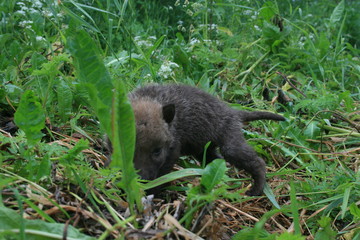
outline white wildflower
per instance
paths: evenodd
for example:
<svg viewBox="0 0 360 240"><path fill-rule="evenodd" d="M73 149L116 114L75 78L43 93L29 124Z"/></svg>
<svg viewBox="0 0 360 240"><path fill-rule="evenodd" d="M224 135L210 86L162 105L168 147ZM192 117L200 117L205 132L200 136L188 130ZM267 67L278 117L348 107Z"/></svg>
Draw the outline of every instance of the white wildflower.
<svg viewBox="0 0 360 240"><path fill-rule="evenodd" d="M30 25L34 22L30 20L25 20L20 22L19 21L19 26L22 27L28 28L32 26Z"/></svg>
<svg viewBox="0 0 360 240"><path fill-rule="evenodd" d="M26 12L22 10L19 10L15 12L18 13L22 15L26 15Z"/></svg>
<svg viewBox="0 0 360 240"><path fill-rule="evenodd" d="M38 13L39 11L33 8L30 8L29 11L31 13Z"/></svg>
<svg viewBox="0 0 360 240"><path fill-rule="evenodd" d="M136 36L135 35L134 40L137 46L138 45L140 47L152 47L153 45L151 41L147 40L142 40L140 36Z"/></svg>
<svg viewBox="0 0 360 240"><path fill-rule="evenodd" d="M195 27L191 24L189 28L189 32L191 33L195 32Z"/></svg>
<svg viewBox="0 0 360 240"><path fill-rule="evenodd" d="M189 9L186 11L189 16L193 16L194 13Z"/></svg>
<svg viewBox="0 0 360 240"><path fill-rule="evenodd" d="M262 31L260 27L258 25L254 25L255 30L260 31Z"/></svg>
<svg viewBox="0 0 360 240"><path fill-rule="evenodd" d="M36 40L39 41L46 41L44 40L46 39L41 36L36 36Z"/></svg>
<svg viewBox="0 0 360 240"><path fill-rule="evenodd" d="M40 8L42 8L43 4L38 0L33 2L33 7Z"/></svg>
<svg viewBox="0 0 360 240"><path fill-rule="evenodd" d="M146 74L143 78L144 80L148 82L148 81L152 80L152 78L151 74Z"/></svg>
<svg viewBox="0 0 360 240"><path fill-rule="evenodd" d="M165 79L175 76L175 74L173 70L174 69L179 67L179 65L173 62L169 61L166 60L161 66L157 74Z"/></svg>
<svg viewBox="0 0 360 240"><path fill-rule="evenodd" d="M250 15L254 12L251 10L246 10L242 13L244 13L244 15Z"/></svg>
<svg viewBox="0 0 360 240"><path fill-rule="evenodd" d="M53 17L53 13L52 12L48 10L44 10L43 12L42 10L42 14L47 17Z"/></svg>
<svg viewBox="0 0 360 240"><path fill-rule="evenodd" d="M192 46L194 46L196 44L200 43L200 40L195 38L193 38L191 39L189 44Z"/></svg>
<svg viewBox="0 0 360 240"><path fill-rule="evenodd" d="M203 6L202 4L198 3L194 3L191 5L194 11L194 12L198 12L201 11L201 10Z"/></svg>
<svg viewBox="0 0 360 240"><path fill-rule="evenodd" d="M22 5L21 10L26 12L29 11L29 8L25 6L23 6Z"/></svg>

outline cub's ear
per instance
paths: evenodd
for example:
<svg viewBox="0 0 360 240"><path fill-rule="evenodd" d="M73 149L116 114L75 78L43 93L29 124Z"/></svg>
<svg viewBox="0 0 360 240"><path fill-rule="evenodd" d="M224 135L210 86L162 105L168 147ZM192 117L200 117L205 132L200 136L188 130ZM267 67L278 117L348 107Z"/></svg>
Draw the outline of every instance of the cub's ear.
<svg viewBox="0 0 360 240"><path fill-rule="evenodd" d="M163 106L162 110L163 116L163 120L164 118L165 122L169 123L174 119L175 113L175 105L173 104L170 104Z"/></svg>

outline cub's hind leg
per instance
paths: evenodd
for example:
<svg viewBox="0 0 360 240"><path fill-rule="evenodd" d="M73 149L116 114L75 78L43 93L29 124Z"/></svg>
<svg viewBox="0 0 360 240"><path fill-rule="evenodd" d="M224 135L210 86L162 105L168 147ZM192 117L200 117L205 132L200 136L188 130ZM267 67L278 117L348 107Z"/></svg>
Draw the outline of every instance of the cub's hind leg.
<svg viewBox="0 0 360 240"><path fill-rule="evenodd" d="M250 173L254 181L252 188L245 193L250 196L255 196L262 195L266 179L265 176L266 169L264 160L258 156L256 152L248 145L242 133L241 133L239 129L229 134L225 135L224 140L220 148L221 152L225 159L236 167L240 169L244 169L246 172Z"/></svg>

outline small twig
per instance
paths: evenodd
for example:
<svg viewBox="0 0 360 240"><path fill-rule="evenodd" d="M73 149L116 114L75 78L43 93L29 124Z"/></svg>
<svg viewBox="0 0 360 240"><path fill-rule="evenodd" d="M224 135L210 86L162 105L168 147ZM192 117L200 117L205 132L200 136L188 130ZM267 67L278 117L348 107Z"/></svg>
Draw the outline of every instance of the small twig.
<svg viewBox="0 0 360 240"><path fill-rule="evenodd" d="M352 121L346 117L340 112L338 111L324 110L320 112L329 112L334 114L334 116L335 116L341 120L346 122L356 129L360 134L360 124L356 123L357 122Z"/></svg>
<svg viewBox="0 0 360 240"><path fill-rule="evenodd" d="M294 85L287 77L288 76L286 76L280 72L275 72L279 75L282 76L285 81L288 82L291 87L292 87L298 92L306 98L307 97L306 94L305 94Z"/></svg>
<svg viewBox="0 0 360 240"><path fill-rule="evenodd" d="M217 200L217 202L219 202L225 206L229 208L234 210L242 215L243 215L249 218L254 221L258 222L259 220L259 219L252 216L247 213L246 213L231 205L222 200Z"/></svg>

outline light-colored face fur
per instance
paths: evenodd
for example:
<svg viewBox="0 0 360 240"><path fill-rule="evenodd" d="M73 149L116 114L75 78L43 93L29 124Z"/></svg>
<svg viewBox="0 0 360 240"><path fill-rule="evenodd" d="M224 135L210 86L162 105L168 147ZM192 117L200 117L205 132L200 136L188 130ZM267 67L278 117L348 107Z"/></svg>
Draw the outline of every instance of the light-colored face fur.
<svg viewBox="0 0 360 240"><path fill-rule="evenodd" d="M136 143L134 160L135 168L139 170L140 176L144 179L150 180L154 179L158 176L159 170L165 163L170 150L170 145L172 140L172 136L169 130L169 125L163 116L164 112L164 107L159 103L153 101L141 100L135 100L131 102L134 111L136 123ZM173 118L168 122L170 123Z"/></svg>

